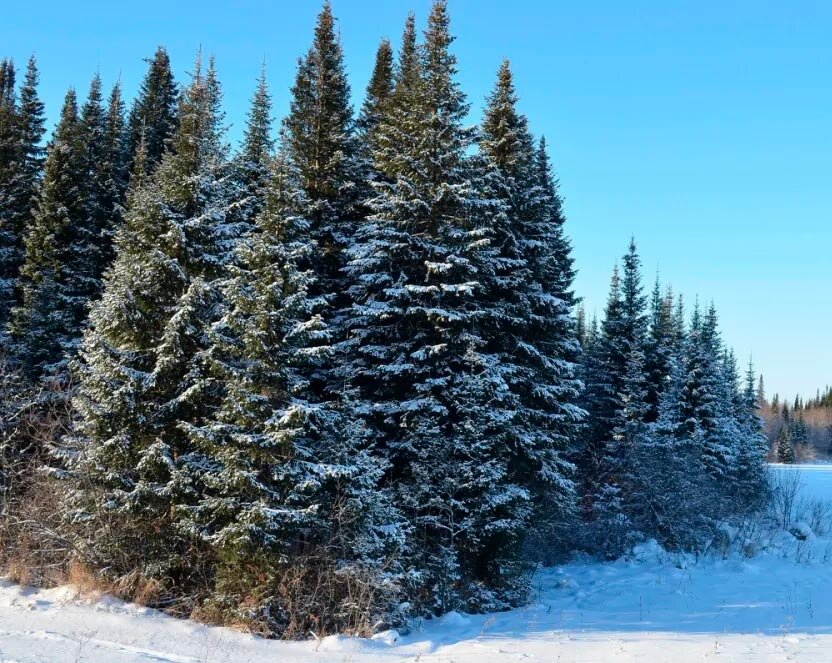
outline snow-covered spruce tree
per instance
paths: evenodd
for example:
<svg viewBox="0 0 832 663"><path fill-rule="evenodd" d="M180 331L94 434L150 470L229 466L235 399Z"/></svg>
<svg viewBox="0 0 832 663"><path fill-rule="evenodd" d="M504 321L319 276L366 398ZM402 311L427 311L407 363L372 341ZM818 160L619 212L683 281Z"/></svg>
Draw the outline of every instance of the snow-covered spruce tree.
<svg viewBox="0 0 832 663"><path fill-rule="evenodd" d="M356 122L356 127L360 134L363 143L373 143L368 137L378 124L383 110L383 105L393 91L394 81L394 60L392 47L389 39L383 39L380 43L376 53L374 67L368 84L360 114Z"/></svg>
<svg viewBox="0 0 832 663"><path fill-rule="evenodd" d="M578 466L580 483L581 511L584 518L590 520L593 516L597 494L600 488L601 460L615 424L615 418L618 410L625 355L619 344L622 312L620 272L617 264L613 269L608 296L600 326L596 331L593 342L586 350L583 356L581 375L586 388L581 396L581 403L588 414L584 429L584 443L579 449Z"/></svg>
<svg viewBox="0 0 832 663"><path fill-rule="evenodd" d="M123 221L124 204L129 177L129 163L130 159L127 128L125 118L125 108L122 96L120 83L116 83L112 89L105 110L102 155L102 162L94 165L94 175L98 188L98 204L102 215L101 232L103 265L105 269L111 264L114 257L113 241L116 233Z"/></svg>
<svg viewBox="0 0 832 663"><path fill-rule="evenodd" d="M743 419L744 402L743 401L743 387L740 386L740 378L737 363L736 356L733 349L725 346L722 351L721 360L721 368L727 400L727 404L731 415L738 421Z"/></svg>
<svg viewBox="0 0 832 663"><path fill-rule="evenodd" d="M727 490L739 445L739 431L735 415L733 394L736 390L736 376L727 376L722 362L723 350L718 328L718 321L715 307L712 303L699 329L694 326L691 335L692 342L689 373L690 384L696 391L696 415L703 432L703 461L708 472Z"/></svg>
<svg viewBox="0 0 832 663"><path fill-rule="evenodd" d="M778 463L792 464L796 462L795 454L788 426L783 426L778 436L776 446L776 457Z"/></svg>
<svg viewBox="0 0 832 663"><path fill-rule="evenodd" d="M199 482L206 471L207 460L189 437L189 427L205 424L218 402L217 385L208 370L208 331L219 305L213 282L224 274L228 248L224 234L225 202L228 196L219 108L219 87L212 67L204 74L198 60L193 78L180 103L180 123L170 151L152 175L146 175L144 143L140 144L129 194L124 227L117 233L115 262L106 275L104 294L91 311L91 324L84 337L77 373L80 384L75 401L78 418L74 443L77 451L69 466L77 483L72 499L76 522L89 524L89 537L81 544L93 554L93 560L114 575L138 570L145 576L159 579L166 590L185 593L203 572L198 539L189 524L188 509L197 503Z"/></svg>
<svg viewBox="0 0 832 663"><path fill-rule="evenodd" d="M807 445L809 441L808 430L803 415L802 410L795 410L796 414L795 413L789 423L791 441L795 446L800 445Z"/></svg>
<svg viewBox="0 0 832 663"><path fill-rule="evenodd" d="M49 379L57 384L65 384L67 376L67 359L73 356L86 322L89 304L99 296L103 287L102 276L110 261L112 237L121 217L120 201L124 185L123 132L118 96L113 100L115 107L105 111L102 102L100 78L96 75L79 116L73 91L68 94L60 121L49 147L43 187L36 216L29 230L26 242L26 259L22 272L22 303L15 313L12 330L20 349L19 359L33 378L49 373Z"/></svg>
<svg viewBox="0 0 832 663"><path fill-rule="evenodd" d="M365 93L365 98L355 124L358 143L358 153L361 181L358 186L364 188L358 193L364 202L374 196L371 182L380 175L373 168L373 154L375 143L376 129L381 118L384 106L393 91L394 83L394 60L392 47L388 39L383 39L377 50L373 71ZM369 211L363 210L366 216Z"/></svg>
<svg viewBox="0 0 832 663"><path fill-rule="evenodd" d="M412 604L418 612L441 612L468 603L469 608L503 605L518 598L517 566L506 552L515 548L528 491L513 481L507 435L510 427L505 405L512 397L500 372L499 357L489 353L477 323L486 320L483 278L488 250L488 229L474 222L482 214L480 202L470 197L475 188L466 151L474 136L461 126L468 107L456 81L446 3L434 3L422 48L417 50L412 17L408 19L396 73L396 85L378 124L373 163L381 177L373 182L377 195L368 203L374 213L358 230L347 271L353 282L350 293L354 303L344 316L347 330L345 373L357 389L358 407L376 442L376 454L390 462L385 481L412 532L401 557L410 570Z"/></svg>
<svg viewBox="0 0 832 663"><path fill-rule="evenodd" d="M587 327L582 356L591 351L599 337L599 325L597 315L594 313ZM582 385L586 382L582 380Z"/></svg>
<svg viewBox="0 0 832 663"><path fill-rule="evenodd" d="M761 423L757 416L753 369L748 372L744 387L740 388L732 353L724 351L718 334L716 310L712 305L703 320L698 304L694 309L688 337L673 358L668 386L660 401L659 417L651 427L654 452L666 457L669 449L674 459L666 462L661 474L678 487L675 498L670 493L660 500L647 489L647 481L641 493L644 503L651 508L643 510L644 520L653 523L645 528L648 532L653 527L657 537L676 547L695 547L712 534L714 524L721 518L758 506L765 490L763 461L766 449L761 441ZM648 478L650 482L663 480L654 470ZM676 458L685 458L684 466L677 463ZM682 490L682 484L691 486Z"/></svg>
<svg viewBox="0 0 832 663"><path fill-rule="evenodd" d="M610 292L599 338L587 359L584 377L587 382L585 406L588 412L587 443L581 454L581 464L584 514L593 525L594 546L600 546L606 554L618 554L632 533L628 513L631 506L630 487L638 468L633 465L635 458L633 451L641 443L646 432L644 421L648 411L644 351L647 329L646 305L641 286L640 263L634 241L631 242L623 261L623 277L619 278L618 269L614 270Z"/></svg>
<svg viewBox="0 0 832 663"><path fill-rule="evenodd" d="M681 304L678 299L672 320L671 351L668 363L668 376L665 387L660 394L656 421L650 424L641 444L636 448L631 466L635 469L627 514L633 530L643 537L655 538L668 549L695 549L713 534L714 519L720 516L722 503L715 480L706 471L702 461L703 435L701 427L689 415L689 409L688 354L689 346ZM701 324L696 313L693 327Z"/></svg>
<svg viewBox="0 0 832 663"><path fill-rule="evenodd" d="M669 289L663 294L657 277L651 296L649 312L649 327L645 347L645 370L647 387L645 423L655 422L658 417L659 404L662 396L667 387L670 374L671 362L674 353L673 306L673 295Z"/></svg>
<svg viewBox="0 0 832 663"><path fill-rule="evenodd" d="M77 313L79 326L85 320L87 304L99 297L103 288L103 275L113 258L113 237L122 220L122 203L126 188L127 172L123 109L118 86L114 88L105 110L103 103L100 78L97 74L92 81L88 97L81 110L80 122L85 152L85 204L86 217L70 250L69 268L77 275L77 295L84 300L84 310Z"/></svg>
<svg viewBox="0 0 832 663"><path fill-rule="evenodd" d="M683 294L681 292L675 299L671 324L671 332L672 346L675 354L679 356L683 353L687 339L688 332L686 318L686 314Z"/></svg>
<svg viewBox="0 0 832 663"><path fill-rule="evenodd" d="M37 94L38 74L33 56L28 62L25 77L18 97L15 93L15 71L11 61L5 61L1 76L0 93L0 149L0 228L0 336L5 335L12 309L19 303L18 279L25 253L24 241L27 230L32 224L33 210L43 168L43 151L40 144L44 133L44 107Z"/></svg>
<svg viewBox="0 0 832 663"><path fill-rule="evenodd" d="M735 467L735 490L745 506L754 508L760 505L765 495L766 488L765 465L765 457L768 451L768 442L764 432L763 421L758 412L759 396L753 364L749 362L741 395L741 409L738 415L742 433L740 447L737 452Z"/></svg>
<svg viewBox="0 0 832 663"><path fill-rule="evenodd" d="M284 120L283 149L299 176L307 207L302 213L309 223L308 231L317 248L309 258L311 267L317 276L310 293L313 297L324 296L331 307L322 312L328 324L344 301L343 250L353 231L353 221L360 192L357 184L360 174L350 101L350 90L344 65L343 51L328 0L318 16L312 45L306 55L299 60L288 115Z"/></svg>
<svg viewBox="0 0 832 663"><path fill-rule="evenodd" d="M26 235L24 264L21 270L21 302L13 312L10 330L15 344L15 353L30 377L37 378L47 372L63 376L65 369L64 356L74 350L86 312L86 279L73 268L83 261L84 256L75 254L89 238L87 227L88 216L86 205L87 180L84 135L74 91L70 90L66 96L59 121L48 148L43 183L34 217Z"/></svg>
<svg viewBox="0 0 832 663"><path fill-rule="evenodd" d="M139 146L143 141L145 150L144 163L149 174L161 160L164 153L170 147L178 122L178 87L172 74L169 56L166 50L160 46L150 60L147 73L141 84L138 94L130 110L128 121L128 147L130 170L134 170L135 156Z"/></svg>
<svg viewBox="0 0 832 663"><path fill-rule="evenodd" d="M634 240L631 240L628 250L623 259L622 282L623 323L622 328L626 345L626 368L622 398L621 420L613 434L616 440L631 447L635 444L643 423L647 416L647 384L645 368L645 349L648 324L646 313L646 303L641 282L640 268L641 264Z"/></svg>
<svg viewBox="0 0 832 663"><path fill-rule="evenodd" d="M271 132L272 128L272 103L266 80L265 64L261 70L249 108L241 148L231 161L230 175L234 182L232 195L228 202L225 225L233 240L247 236L254 230L256 217L261 211L265 203L267 186L270 178L269 167L273 158L274 142Z"/></svg>
<svg viewBox="0 0 832 663"><path fill-rule="evenodd" d="M15 76L15 67L11 60L3 59L0 63L0 218L3 222L0 226L0 325L6 325L9 312L14 304L14 294L19 266L22 259L22 229L18 216L22 210L21 201L14 199L15 188L19 158L19 123L16 99Z"/></svg>
<svg viewBox="0 0 832 663"><path fill-rule="evenodd" d="M245 181L246 185L251 183L256 191L265 190L269 179L269 170L268 165L271 158L274 144L271 134L272 122L271 114L272 110L271 98L266 80L265 66L263 66L255 90L246 122L241 155L248 176Z"/></svg>
<svg viewBox="0 0 832 663"><path fill-rule="evenodd" d="M574 262L571 253L571 244L565 233L565 216L563 212L563 205L551 167L545 137L541 137L536 154L537 182L543 193L542 199L541 223L535 224L538 232L537 237L530 241L528 247L530 251L536 247L540 254L534 261L539 281L545 285L546 292L564 301L565 310L571 311L577 301L573 291L573 284L575 276ZM562 326L570 322L569 318L560 318Z"/></svg>
<svg viewBox="0 0 832 663"><path fill-rule="evenodd" d="M292 163L281 157L269 185L265 209L257 218L254 231L241 245L223 287L224 313L211 329L213 371L224 390L223 401L209 422L186 426L193 446L204 461L194 484L199 496L183 514L182 521L216 553L215 589L207 607L227 620L242 621L274 635L291 636L349 630L369 630L374 619L387 616L392 590L385 564L393 531L380 528L388 523L377 486L383 467L368 454L366 437L346 405L323 402L312 388L312 376L331 361L330 333L319 312L325 301L308 295L316 275L303 267L314 248L301 213L307 203ZM366 589L372 598L365 601L356 596Z"/></svg>
<svg viewBox="0 0 832 663"><path fill-rule="evenodd" d="M512 482L528 491L536 508L535 528L548 539L557 538L553 525L563 526L574 511L575 499L571 465L565 460L567 446L583 413L576 406L578 391L574 362L578 353L578 343L572 319L572 272L569 246L563 237L563 216L545 152L542 156L533 143L525 118L516 111L517 98L508 61L501 63L495 87L487 101L479 144L484 162L476 172L480 185L481 209L488 212L485 225L489 232L489 250L482 253L479 333L483 336L488 351L499 358L499 371L513 397L504 405L513 417L507 430L511 450L508 461ZM485 201L500 201L502 208L489 208ZM558 542L549 540L554 549Z"/></svg>

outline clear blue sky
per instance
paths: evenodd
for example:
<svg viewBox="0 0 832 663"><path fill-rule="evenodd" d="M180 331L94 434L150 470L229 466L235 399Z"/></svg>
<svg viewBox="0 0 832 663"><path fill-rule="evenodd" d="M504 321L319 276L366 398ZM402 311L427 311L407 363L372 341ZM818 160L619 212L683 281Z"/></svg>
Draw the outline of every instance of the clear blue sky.
<svg viewBox="0 0 832 663"><path fill-rule="evenodd" d="M809 393L832 380L832 103L832 3L825 0L693 0L559 0L450 0L462 84L472 102L475 121L503 56L512 60L522 107L537 134L546 134L562 186L579 273L577 288L590 313L603 307L611 267L634 234L641 249L648 286L657 270L689 299L714 300L719 308L725 337L743 359L752 354L771 391ZM216 55L232 137L236 140L261 61L266 60L278 118L284 114L296 59L309 46L318 0L88 2L8 0L0 27L0 56L12 56L20 65L34 51L42 69L42 92L52 125L65 89L72 84L84 95L91 75L98 69L107 86L119 77L131 97L146 67L142 61L161 43L170 51L179 80L184 79L198 47ZM378 39L387 35L397 43L407 11L412 9L423 26L430 0L332 0L340 25L357 106L366 84Z"/></svg>

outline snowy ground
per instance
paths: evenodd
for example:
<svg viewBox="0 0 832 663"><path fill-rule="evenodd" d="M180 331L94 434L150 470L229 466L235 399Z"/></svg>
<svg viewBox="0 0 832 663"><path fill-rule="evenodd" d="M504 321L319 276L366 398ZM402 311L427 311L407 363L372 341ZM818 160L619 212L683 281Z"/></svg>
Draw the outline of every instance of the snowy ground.
<svg viewBox="0 0 832 663"><path fill-rule="evenodd" d="M747 560L738 555L725 560L670 557L649 544L642 547L634 560L603 564L578 562L542 573L537 580L536 603L508 613L479 616L453 614L417 626L408 637L386 632L369 641L342 637L296 643L266 641L231 631L168 618L151 610L109 599L81 600L70 589L34 590L0 582L0 663L50 663L83 661L89 663L303 663L468 662L526 661L602 663L624 661L685 663L704 660L764 662L783 661L832 662L832 538L810 536L802 543L786 533L772 541L772 549ZM832 465L774 468L784 477L799 473L803 498L832 499Z"/></svg>

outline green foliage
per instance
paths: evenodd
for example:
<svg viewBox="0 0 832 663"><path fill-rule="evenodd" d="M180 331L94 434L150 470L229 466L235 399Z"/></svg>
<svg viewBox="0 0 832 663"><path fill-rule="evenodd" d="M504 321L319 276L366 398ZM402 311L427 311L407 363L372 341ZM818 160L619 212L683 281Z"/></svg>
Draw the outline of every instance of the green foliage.
<svg viewBox="0 0 832 663"><path fill-rule="evenodd" d="M147 74L142 82L138 95L131 109L128 124L128 151L131 161L131 167L140 143L145 142L145 168L148 173L154 169L170 146L178 124L177 102L178 96L178 87L172 74L169 56L163 47L159 47L150 61Z"/></svg>
<svg viewBox="0 0 832 663"><path fill-rule="evenodd" d="M10 59L0 62L0 192L0 220L0 326L4 334L13 308L20 303L20 290L18 281L25 254L25 237L27 230L33 223L33 205L39 188L43 161L43 151L40 143L44 132L44 106L37 96L38 74L33 56L28 62L25 77L18 96L15 86L16 71Z"/></svg>

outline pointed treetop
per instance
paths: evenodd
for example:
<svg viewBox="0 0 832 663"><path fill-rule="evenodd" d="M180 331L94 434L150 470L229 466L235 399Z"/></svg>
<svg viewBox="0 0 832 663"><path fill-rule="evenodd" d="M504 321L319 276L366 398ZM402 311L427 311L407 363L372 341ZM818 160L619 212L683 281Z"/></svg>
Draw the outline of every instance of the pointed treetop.
<svg viewBox="0 0 832 663"><path fill-rule="evenodd" d="M173 151L184 172L195 172L201 164L221 159L224 153L221 102L221 91L212 56L209 60L207 72L203 73L201 48L197 54L190 83L181 96L179 106L179 127L173 139ZM148 157L152 156L148 137Z"/></svg>
<svg viewBox="0 0 832 663"><path fill-rule="evenodd" d="M613 268L610 284L608 303L614 301L620 301L621 289L621 285L619 265L615 264Z"/></svg>
<svg viewBox="0 0 832 663"><path fill-rule="evenodd" d="M411 12L407 17L403 31L399 56L395 74L395 90L413 89L417 84L420 74L420 69L416 39L415 15Z"/></svg>
<svg viewBox="0 0 832 663"><path fill-rule="evenodd" d="M509 62L506 58L499 68L494 88L487 98L482 127L481 150L490 157L502 172L511 174L517 164L530 159L531 140L528 131L526 118L519 114L516 107L518 101Z"/></svg>
<svg viewBox="0 0 832 663"><path fill-rule="evenodd" d="M702 327L702 316L698 296L698 294L695 298L693 310L691 315L690 330L692 335L696 334L697 335L701 333Z"/></svg>
<svg viewBox="0 0 832 663"><path fill-rule="evenodd" d="M560 198L557 192L557 181L553 175L547 148L547 144L545 136L540 137L535 155L535 162L538 181L545 191L552 197L556 213L560 212L561 203Z"/></svg>
<svg viewBox="0 0 832 663"><path fill-rule="evenodd" d="M387 100L393 89L393 53L390 41L385 38L380 43L376 53L374 68L368 84L359 122L365 130L369 127L363 125L374 123L378 114L380 106Z"/></svg>
<svg viewBox="0 0 832 663"><path fill-rule="evenodd" d="M655 315L660 309L663 302L666 298L662 296L660 278L658 271L657 271L651 296L651 308Z"/></svg>
<svg viewBox="0 0 832 663"><path fill-rule="evenodd" d="M70 87L66 92L60 115L59 126L63 124L71 122L73 123L77 121L78 117L78 112L77 97L74 88Z"/></svg>
<svg viewBox="0 0 832 663"><path fill-rule="evenodd" d="M335 20L332 11L330 0L325 0L318 15L315 31L315 42L319 45L336 41L334 24Z"/></svg>
<svg viewBox="0 0 832 663"><path fill-rule="evenodd" d="M444 107L460 111L454 107L462 103L462 96L458 89L458 84L453 81L456 71L456 58L450 50L451 45L455 39L450 32L450 20L446 0L435 0L432 6L424 36L423 56L424 60L423 71L427 84L432 106L439 108Z"/></svg>
<svg viewBox="0 0 832 663"><path fill-rule="evenodd" d="M272 152L274 142L271 136L271 112L272 104L266 79L265 63L262 68L252 100L246 123L243 153L246 160L252 164L262 165L266 164Z"/></svg>
<svg viewBox="0 0 832 663"><path fill-rule="evenodd" d="M91 80L89 89L88 98L92 100L98 99L98 100L102 99L102 82L101 77L99 72L96 72Z"/></svg>
<svg viewBox="0 0 832 663"><path fill-rule="evenodd" d="M37 92L39 77L35 59L32 55L28 61L27 68L20 94L19 112L23 123L23 140L30 154L30 167L37 169L42 152L40 144L45 131L44 104L39 98Z"/></svg>
<svg viewBox="0 0 832 663"><path fill-rule="evenodd" d="M368 95L378 100L383 100L388 96L392 89L393 65L393 52L391 44L387 38L383 38L380 43L377 50L372 75L367 90Z"/></svg>
<svg viewBox="0 0 832 663"><path fill-rule="evenodd" d="M96 73L91 81L89 91L81 112L81 115L88 131L94 131L103 129L102 83L99 73Z"/></svg>
<svg viewBox="0 0 832 663"><path fill-rule="evenodd" d="M350 90L345 69L342 46L336 32L331 9L327 2L318 17L313 42L306 55L299 60L294 84L291 91L290 111L284 122L285 131L283 144L298 169L303 189L312 201L328 200L336 217L349 203L341 196L350 177L349 171L355 148L352 138L352 109L350 103Z"/></svg>
<svg viewBox="0 0 832 663"><path fill-rule="evenodd" d="M125 124L125 108L120 81L117 81L112 88L107 103L106 117L107 129L110 141L114 144L117 140L123 146L126 139Z"/></svg>
<svg viewBox="0 0 832 663"><path fill-rule="evenodd" d="M123 107L123 102L121 84L120 80L117 80L111 89L107 105L110 110L111 114L113 109Z"/></svg>
<svg viewBox="0 0 832 663"><path fill-rule="evenodd" d="M130 112L129 125L130 129L129 140L129 152L134 154L142 135L146 136L147 166L149 171L158 163L169 146L177 125L177 109L178 87L173 77L169 56L164 47L158 46L152 59L146 60L149 64L147 72L141 84L139 92Z"/></svg>
<svg viewBox="0 0 832 663"><path fill-rule="evenodd" d="M450 33L450 18L447 5L447 0L434 0L428 18L427 28L425 32L425 45L428 52L427 56L429 60L431 56L431 51L435 49L437 54L442 51L446 50L455 39Z"/></svg>

